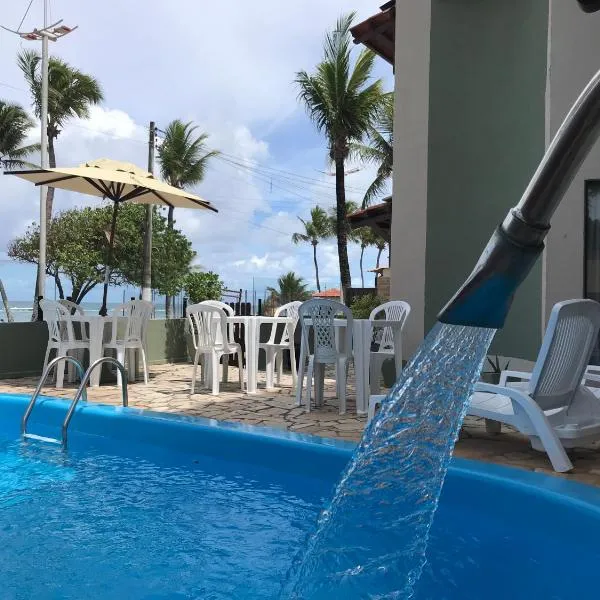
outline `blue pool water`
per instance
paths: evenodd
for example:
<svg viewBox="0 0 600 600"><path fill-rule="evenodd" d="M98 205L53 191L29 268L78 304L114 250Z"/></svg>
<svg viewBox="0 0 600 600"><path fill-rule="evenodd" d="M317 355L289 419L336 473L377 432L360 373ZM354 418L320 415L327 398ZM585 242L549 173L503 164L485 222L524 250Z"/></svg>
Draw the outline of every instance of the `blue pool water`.
<svg viewBox="0 0 600 600"><path fill-rule="evenodd" d="M72 420L69 451L37 443L20 443L17 425L27 398L0 395L0 599L73 598L148 598L259 599L276 597L294 558L314 528L320 510L330 498L335 484L351 456L352 445L186 418L167 418L130 410L83 404ZM578 600L595 597L600 581L597 569L600 558L600 492L544 476L457 460L449 472L427 548L427 561L415 597L434 600L522 599ZM67 403L49 400L36 407L31 419L31 431L55 436ZM361 589L354 598L371 598L369 589ZM368 512L355 515L368 523Z"/></svg>

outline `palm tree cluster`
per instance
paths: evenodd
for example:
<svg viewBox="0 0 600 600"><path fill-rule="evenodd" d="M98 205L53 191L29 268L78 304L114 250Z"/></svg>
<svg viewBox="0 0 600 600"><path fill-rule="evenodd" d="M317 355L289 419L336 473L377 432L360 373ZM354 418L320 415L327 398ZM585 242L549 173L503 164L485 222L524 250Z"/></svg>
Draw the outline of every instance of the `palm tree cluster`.
<svg viewBox="0 0 600 600"><path fill-rule="evenodd" d="M310 298L311 294L307 289L308 286L302 277L297 276L295 273L290 271L278 278L277 287L267 287L270 296L267 302L273 306L279 306L294 301L304 301Z"/></svg>

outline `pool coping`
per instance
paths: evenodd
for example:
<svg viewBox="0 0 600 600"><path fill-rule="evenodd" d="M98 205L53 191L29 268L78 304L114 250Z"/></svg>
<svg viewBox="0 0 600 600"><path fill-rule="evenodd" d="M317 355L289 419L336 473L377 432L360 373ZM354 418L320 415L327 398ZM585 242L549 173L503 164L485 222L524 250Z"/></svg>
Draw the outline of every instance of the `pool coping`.
<svg viewBox="0 0 600 600"><path fill-rule="evenodd" d="M132 407L125 407L81 401L77 407L71 426L76 431L87 432L77 429L78 417L84 415L114 418L122 414L135 421L147 422L148 418L152 422L180 423L199 431L223 433L252 440L259 440L281 446L311 448L321 455L326 454L335 455L337 459L349 460L358 444L352 441L340 440L275 428L229 421L221 421L204 417L160 412ZM449 469L455 474L463 477L484 479L490 482L500 482L525 492L542 494L555 500L579 504L583 508L600 511L600 488L551 475L483 461L454 457L451 461ZM45 395L39 397L39 405L54 412L60 410L65 412L70 400ZM23 405L23 411L30 398L27 394L0 394L0 406L3 398L8 398Z"/></svg>

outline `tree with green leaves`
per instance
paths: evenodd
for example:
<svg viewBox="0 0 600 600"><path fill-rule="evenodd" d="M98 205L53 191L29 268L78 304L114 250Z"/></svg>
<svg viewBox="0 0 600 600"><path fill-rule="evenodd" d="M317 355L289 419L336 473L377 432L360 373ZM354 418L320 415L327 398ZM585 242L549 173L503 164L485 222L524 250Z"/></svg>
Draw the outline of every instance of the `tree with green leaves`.
<svg viewBox="0 0 600 600"><path fill-rule="evenodd" d="M368 188L363 198L362 207L364 208L370 205L373 200L385 190L386 184L391 177L393 168L393 132L394 98L393 92L386 94L382 107L373 125L369 128L367 143L354 142L351 146L351 154L364 162L377 166L377 172L374 180Z"/></svg>
<svg viewBox="0 0 600 600"><path fill-rule="evenodd" d="M380 264L380 260L382 252L384 251L387 245L387 241L382 237L378 235L376 235L375 242L375 244L374 244L378 251L376 261L376 268L379 268Z"/></svg>
<svg viewBox="0 0 600 600"><path fill-rule="evenodd" d="M310 298L312 294L307 290L307 286L302 277L298 276L293 272L289 272L278 278L277 288L268 286L267 290L270 295L268 302L274 306L280 306L293 301L304 301Z"/></svg>
<svg viewBox="0 0 600 600"><path fill-rule="evenodd" d="M0 166L5 169L18 168L25 166L34 166L25 160L29 155L39 150L40 144L25 144L29 132L34 125L33 121L24 109L18 104L0 100Z"/></svg>
<svg viewBox="0 0 600 600"><path fill-rule="evenodd" d="M205 146L208 137L208 133L197 133L197 127L190 122L185 123L177 118L169 123L166 128L163 141L159 148L160 170L162 178L171 185L180 189L188 188L197 184L203 180L209 159L217 155L217 151L208 151ZM166 318L172 318L172 297L167 294L165 302ZM174 208L169 206L167 222L169 228L173 228L174 220Z"/></svg>
<svg viewBox="0 0 600 600"><path fill-rule="evenodd" d="M108 258L110 225L112 216L112 205L93 208L73 209L58 213L48 226L46 273L54 279L60 299L68 295L79 304L89 292L104 281ZM181 291L191 262L195 255L189 240L178 231L168 229L165 217L156 212L153 219L155 268L153 272L153 288L162 294ZM143 224L144 206L124 203L118 213L113 262L110 269L109 285L127 284L141 285L142 271L139 259L143 244ZM19 262L37 264L39 254L39 227L33 223L23 236L16 238L9 244L8 255ZM65 290L67 283L70 287L70 295Z"/></svg>
<svg viewBox="0 0 600 600"><path fill-rule="evenodd" d="M351 59L352 41L349 29L356 14L352 13L340 17L334 30L327 33L324 44L324 54L313 75L301 70L296 76L296 82L299 88L299 98L304 103L310 118L327 139L329 156L335 168L337 244L342 288L350 287L351 280L347 249L348 229L346 218L345 162L349 155L351 142L361 142L372 126L381 109L385 97L381 79L371 81L375 57L374 53L367 49L362 49L353 65Z"/></svg>
<svg viewBox="0 0 600 600"><path fill-rule="evenodd" d="M221 300L225 286L224 282L220 278L218 274L210 271L207 272L197 271L188 273L185 279L184 288L189 299L192 304L209 300Z"/></svg>
<svg viewBox="0 0 600 600"><path fill-rule="evenodd" d="M73 118L88 118L90 107L99 103L103 100L103 93L100 85L94 77L83 72L57 57L50 57L48 64L48 120L47 127L48 149L48 160L50 169L56 167L55 141L64 127L66 122ZM37 117L41 118L41 57L38 52L31 50L23 50L18 56L17 61L28 85L32 96L34 110ZM47 222L51 221L52 215L54 192L54 188L48 186L46 204L46 214Z"/></svg>
<svg viewBox="0 0 600 600"><path fill-rule="evenodd" d="M298 218L302 223L304 227L304 232L297 232L292 235L292 239L293 243L297 244L301 242L310 243L313 248L313 258L315 271L317 291L321 291L319 276L319 271L317 257L317 246L320 240L326 239L332 235L331 222L325 210L318 206L311 208L311 218L307 221L299 217Z"/></svg>

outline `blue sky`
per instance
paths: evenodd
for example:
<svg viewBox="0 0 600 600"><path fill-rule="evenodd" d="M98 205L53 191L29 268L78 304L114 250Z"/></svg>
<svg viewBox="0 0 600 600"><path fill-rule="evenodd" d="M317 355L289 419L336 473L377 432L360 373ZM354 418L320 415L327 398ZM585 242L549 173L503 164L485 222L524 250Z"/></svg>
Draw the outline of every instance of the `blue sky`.
<svg viewBox="0 0 600 600"><path fill-rule="evenodd" d="M306 216L315 203L328 208L335 203L333 178L327 174L326 145L297 101L293 77L299 69L311 70L319 60L323 36L341 12L357 11L359 20L377 12L380 2L365 0L298 0L290 4L272 0L217 2L138 0L94 2L51 0L51 17L80 28L50 47L51 53L96 76L103 86L105 102L93 109L90 120L69 123L56 143L58 165L73 165L102 156L147 164L147 123L154 119L160 129L174 118L193 121L210 135L209 144L225 153L213 161L203 182L194 190L221 210L217 215L196 211L176 210L177 225L189 236L198 255L196 262L219 273L229 288L256 288L260 296L282 273L293 270L314 286L311 246L294 246L289 238L300 224L296 216ZM28 300L31 295L35 269L6 260L6 244L36 219L39 196L33 186L11 177L0 178L0 273L11 300ZM0 98L31 105L26 87L14 60L20 48L36 46L0 29ZM318 247L322 286L338 286L337 252L333 240ZM372 168L362 168L347 178L350 199L360 200L374 173ZM30 0L14 0L3 7L0 24L16 29ZM93 204L98 200L56 191L55 210ZM35 27L42 22L42 0L34 0L22 29ZM393 88L392 67L377 59L376 76L384 78L386 89ZM349 247L353 283L360 284L358 247ZM365 268L371 268L376 260L374 250L365 253ZM110 299L120 301L123 291L111 288ZM95 290L88 299L97 300L101 291ZM48 284L47 295L53 295L53 285Z"/></svg>

